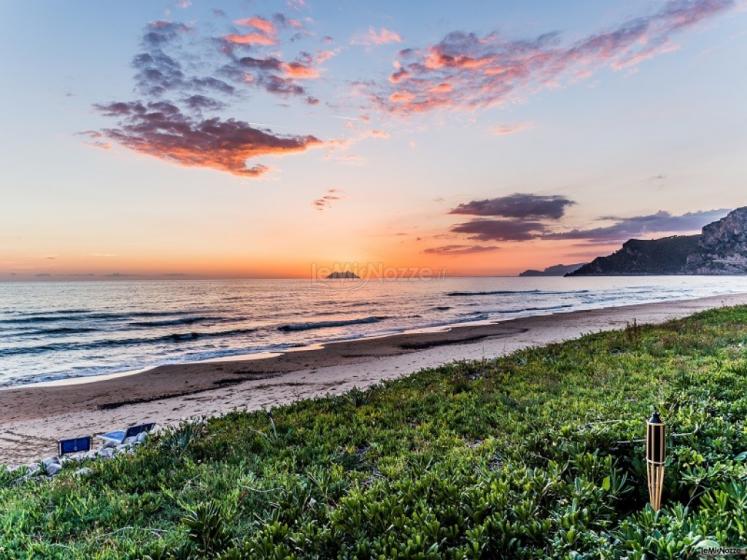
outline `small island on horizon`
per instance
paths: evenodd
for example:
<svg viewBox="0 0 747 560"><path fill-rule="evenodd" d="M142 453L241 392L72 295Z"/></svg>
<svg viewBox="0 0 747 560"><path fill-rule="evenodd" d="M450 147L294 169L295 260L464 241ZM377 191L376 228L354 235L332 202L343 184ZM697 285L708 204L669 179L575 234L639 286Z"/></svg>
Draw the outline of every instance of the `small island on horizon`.
<svg viewBox="0 0 747 560"><path fill-rule="evenodd" d="M324 278L329 279L360 279L360 277L355 273L351 271L336 271L329 274Z"/></svg>

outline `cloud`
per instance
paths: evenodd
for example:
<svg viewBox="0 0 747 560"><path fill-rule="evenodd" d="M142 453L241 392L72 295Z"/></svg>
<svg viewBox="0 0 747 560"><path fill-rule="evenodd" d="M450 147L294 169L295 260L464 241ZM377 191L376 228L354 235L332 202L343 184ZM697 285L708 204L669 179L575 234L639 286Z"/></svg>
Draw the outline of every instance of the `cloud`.
<svg viewBox="0 0 747 560"><path fill-rule="evenodd" d="M227 42L239 45L263 45L268 46L276 44L276 39L273 37L263 33L253 33L240 34L236 33L229 34L224 37Z"/></svg>
<svg viewBox="0 0 747 560"><path fill-rule="evenodd" d="M533 124L526 122L520 122L518 123L497 125L492 129L492 133L497 136L506 136L518 133L526 130L532 128Z"/></svg>
<svg viewBox="0 0 747 560"><path fill-rule="evenodd" d="M263 33L270 35L274 35L277 31L273 22L260 16L254 16L252 17L236 20L233 22L237 25L255 28Z"/></svg>
<svg viewBox="0 0 747 560"><path fill-rule="evenodd" d="M261 163L247 165L247 160L266 155L279 155L304 151L323 143L313 135L282 135L234 118L213 116L216 112L225 111L236 99L244 99L246 88L259 88L270 94L284 96L300 96L310 106L319 102L296 82L319 76L315 56L303 51L289 62L261 51L266 41L251 46L252 56L243 56L250 47L232 44L224 38L200 38L197 28L174 22L155 21L146 26L141 39L141 50L133 59L135 90L141 99L133 101L117 101L95 105L96 110L117 121L116 126L82 133L94 146L108 148L113 141L135 151L187 166L211 168L244 177L258 177L269 169ZM257 16L236 21L237 25L251 28L258 34L275 39L281 29L299 29L301 22L276 13L271 20Z"/></svg>
<svg viewBox="0 0 747 560"><path fill-rule="evenodd" d="M216 111L225 108L226 104L217 100L203 95L195 94L183 99L184 104L190 109L196 112L200 112L204 110Z"/></svg>
<svg viewBox="0 0 747 560"><path fill-rule="evenodd" d="M300 62L292 62L290 63L282 63L281 68L284 76L288 78L301 79L314 79L319 78L320 74L318 69Z"/></svg>
<svg viewBox="0 0 747 560"><path fill-rule="evenodd" d="M87 130L76 133L77 136L82 136L88 138L87 144L90 146L107 150L111 149L112 146L110 142L104 140L105 136L102 132L94 130Z"/></svg>
<svg viewBox="0 0 747 560"><path fill-rule="evenodd" d="M401 50L395 63L395 69L387 83L378 84L372 93L374 103L387 111L409 114L444 108L462 108L471 109L501 104L515 97L523 90L533 92L562 83L564 79L577 79L603 67L617 69L630 68L652 57L676 49L671 37L723 12L734 6L734 0L667 0L660 9L652 14L631 19L610 29L589 35L569 44L562 44L559 33L551 32L527 39L509 39L496 32L483 36L461 31L452 31L436 44L417 49L409 48Z"/></svg>
<svg viewBox="0 0 747 560"><path fill-rule="evenodd" d="M506 218L535 219L560 219L564 214L567 207L575 204L575 202L563 196L557 195L548 196L517 193L507 196L490 199L476 200L461 204L451 210L450 214L481 216L498 216Z"/></svg>
<svg viewBox="0 0 747 560"><path fill-rule="evenodd" d="M342 198L341 193L343 191L333 188L329 188L323 196L313 201L312 204L318 211L323 211L331 207L332 203Z"/></svg>
<svg viewBox="0 0 747 560"><path fill-rule="evenodd" d="M482 241L525 241L537 238L543 234L546 230L545 224L535 221L513 220L499 220L475 219L468 222L457 224L451 227L451 231L455 233L466 234L472 239Z"/></svg>
<svg viewBox="0 0 747 560"><path fill-rule="evenodd" d="M354 36L350 43L357 45L378 46L393 43L398 43L402 42L402 38L400 34L396 32L383 27L378 30L370 26L367 32Z"/></svg>
<svg viewBox="0 0 747 560"><path fill-rule="evenodd" d="M136 89L143 95L149 97L159 97L172 93L210 93L229 96L235 94L235 87L221 79L208 75L188 75L179 61L166 52L170 47L181 48L179 42L192 31L188 26L180 23L156 21L147 25L141 41L142 51L133 57L132 66L136 70L135 79ZM207 67L207 64L200 64L200 67Z"/></svg>
<svg viewBox="0 0 747 560"><path fill-rule="evenodd" d="M280 155L303 151L322 144L315 136L281 136L270 131L257 129L240 120L215 118L201 119L183 114L177 106L167 102L135 102L115 102L95 106L101 113L119 119L119 127L107 129L101 132L108 138L132 150L190 167L205 167L245 177L257 177L269 169L264 165L258 164L248 167L245 160L265 155Z"/></svg>
<svg viewBox="0 0 747 560"><path fill-rule="evenodd" d="M317 65L331 58L324 51L315 57L310 52L300 51L293 61L284 61L273 54L254 56L250 55L242 56L229 48L226 54L230 60L220 70L221 75L234 82L262 88L269 93L284 96L305 96L307 100L316 98L308 95L305 88L297 82L320 78L321 72Z"/></svg>
<svg viewBox="0 0 747 560"><path fill-rule="evenodd" d="M607 221L613 221L612 225L586 229L575 229L568 231L543 234L543 239L562 240L585 240L597 243L607 243L625 241L632 238L663 233L677 233L698 231L705 225L721 218L728 213L727 209L691 212L680 215L674 215L666 211L660 211L653 214L624 218L609 216L600 219Z"/></svg>
<svg viewBox="0 0 747 560"><path fill-rule="evenodd" d="M433 247L425 249L422 253L447 256L454 256L472 254L477 254L496 251L501 248L494 246L470 245L444 245L446 246Z"/></svg>

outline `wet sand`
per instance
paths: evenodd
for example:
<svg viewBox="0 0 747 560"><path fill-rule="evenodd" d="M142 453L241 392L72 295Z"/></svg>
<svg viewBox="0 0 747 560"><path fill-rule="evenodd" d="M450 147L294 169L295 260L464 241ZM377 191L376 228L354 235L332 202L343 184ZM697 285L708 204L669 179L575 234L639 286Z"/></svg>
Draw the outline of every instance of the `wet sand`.
<svg viewBox="0 0 747 560"><path fill-rule="evenodd" d="M634 319L640 323L658 323L716 307L747 304L747 293L680 301L626 306L518 319L485 325L461 326L437 332L421 332L329 344L320 348L296 351L259 359L241 359L162 366L130 375L111 376L103 380L62 384L32 385L0 391L0 464L21 464L54 454L58 438L101 433L144 421L153 421L165 426L192 417L222 414L236 409L249 410L267 408L301 399L341 393L356 387L360 388L456 360L492 358L523 348L571 339L587 333L622 328Z"/></svg>

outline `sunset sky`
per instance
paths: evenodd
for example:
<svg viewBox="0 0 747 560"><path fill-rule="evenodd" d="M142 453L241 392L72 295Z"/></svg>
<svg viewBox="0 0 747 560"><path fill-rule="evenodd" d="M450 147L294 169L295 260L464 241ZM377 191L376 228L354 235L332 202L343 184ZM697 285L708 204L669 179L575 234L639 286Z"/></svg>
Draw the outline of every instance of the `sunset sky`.
<svg viewBox="0 0 747 560"><path fill-rule="evenodd" d="M525 268L586 261L614 250L627 238L692 233L736 207L747 205L747 4L736 0L705 0L396 2L139 0L130 2L9 0L0 3L0 116L0 279L181 275L205 277L307 277L321 268L345 265L419 268L454 275L515 274Z"/></svg>

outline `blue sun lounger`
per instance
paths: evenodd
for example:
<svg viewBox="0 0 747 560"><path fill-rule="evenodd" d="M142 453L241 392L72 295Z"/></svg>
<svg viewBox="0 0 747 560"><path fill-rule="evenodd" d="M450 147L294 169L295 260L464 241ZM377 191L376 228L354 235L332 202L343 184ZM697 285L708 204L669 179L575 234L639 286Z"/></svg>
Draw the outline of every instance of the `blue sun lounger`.
<svg viewBox="0 0 747 560"><path fill-rule="evenodd" d="M146 433L151 431L155 425L154 423L146 423L148 424L143 424L131 426L124 430L114 431L96 436L100 439L117 444L122 444L126 439L137 436L141 433Z"/></svg>
<svg viewBox="0 0 747 560"><path fill-rule="evenodd" d="M90 435L76 438L66 439L58 441L58 456L61 457L67 454L90 451L92 442L92 438Z"/></svg>

